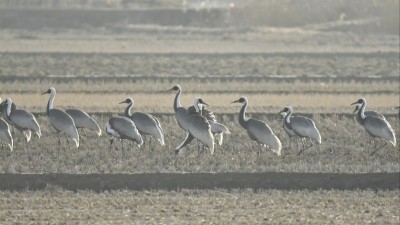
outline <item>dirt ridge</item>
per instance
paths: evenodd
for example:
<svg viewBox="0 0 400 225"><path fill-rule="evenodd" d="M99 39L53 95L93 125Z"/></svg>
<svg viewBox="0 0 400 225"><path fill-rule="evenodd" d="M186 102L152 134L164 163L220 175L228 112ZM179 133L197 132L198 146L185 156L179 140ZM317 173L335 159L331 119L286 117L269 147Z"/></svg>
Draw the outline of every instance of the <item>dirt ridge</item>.
<svg viewBox="0 0 400 225"><path fill-rule="evenodd" d="M252 189L256 190L265 189L290 190L317 190L321 189L328 190L363 190L367 189L378 190L395 190L400 189L400 173L374 173L352 174L322 173L287 173L266 172L262 173L168 173L114 174L4 174L0 174L0 190L16 191L37 190L42 190L50 186L55 186L74 191L83 190L103 191L125 189L141 191L144 190L169 190L192 189Z"/></svg>

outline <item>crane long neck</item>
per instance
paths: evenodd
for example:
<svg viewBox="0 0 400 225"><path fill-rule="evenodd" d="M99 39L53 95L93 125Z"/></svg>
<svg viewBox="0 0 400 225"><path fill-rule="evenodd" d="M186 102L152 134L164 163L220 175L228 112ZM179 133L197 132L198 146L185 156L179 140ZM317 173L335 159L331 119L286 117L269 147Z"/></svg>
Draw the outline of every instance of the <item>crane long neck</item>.
<svg viewBox="0 0 400 225"><path fill-rule="evenodd" d="M364 113L365 111L365 105L366 107L365 101L361 106L358 112L357 111L357 115L359 119L362 123L364 122L366 117Z"/></svg>
<svg viewBox="0 0 400 225"><path fill-rule="evenodd" d="M202 115L202 104L198 103L196 103L193 105L196 111L196 113L199 113L197 114Z"/></svg>
<svg viewBox="0 0 400 225"><path fill-rule="evenodd" d="M132 115L131 109L133 108L133 102L131 102L127 107L125 111L125 116L129 117L133 116Z"/></svg>
<svg viewBox="0 0 400 225"><path fill-rule="evenodd" d="M6 114L6 116L9 118L11 114L12 101L10 99L9 101L7 100L8 105L7 103Z"/></svg>
<svg viewBox="0 0 400 225"><path fill-rule="evenodd" d="M46 112L48 116L49 114L49 112L52 108L53 110L54 101L55 97L55 93L52 92L50 95L47 107L47 111Z"/></svg>
<svg viewBox="0 0 400 225"><path fill-rule="evenodd" d="M180 100L181 90L179 89L175 97L174 102L174 108L175 112L180 106L181 108Z"/></svg>
<svg viewBox="0 0 400 225"><path fill-rule="evenodd" d="M285 117L285 122L288 124L290 124L290 118L292 115L292 111L289 111Z"/></svg>
<svg viewBox="0 0 400 225"><path fill-rule="evenodd" d="M239 113L239 121L240 125L244 128L246 128L247 124L247 121L248 119L245 115L247 108L248 104L249 103L245 102L241 109Z"/></svg>

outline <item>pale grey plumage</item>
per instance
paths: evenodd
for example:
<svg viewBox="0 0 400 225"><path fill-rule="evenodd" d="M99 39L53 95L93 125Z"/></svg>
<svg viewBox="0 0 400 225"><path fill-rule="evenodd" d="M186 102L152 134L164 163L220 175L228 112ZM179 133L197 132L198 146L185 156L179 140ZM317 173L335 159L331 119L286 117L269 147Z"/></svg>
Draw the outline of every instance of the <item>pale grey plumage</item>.
<svg viewBox="0 0 400 225"><path fill-rule="evenodd" d="M26 139L26 142L29 142L31 138L31 132L35 132L40 139L41 135L41 130L39 125L36 119L33 114L26 110L20 109L16 109L12 110L12 107L13 103L11 99L7 97L6 104L7 108L6 112L6 116L8 120L12 122L13 126L19 130L23 133Z"/></svg>
<svg viewBox="0 0 400 225"><path fill-rule="evenodd" d="M209 120L208 121L211 127L211 131L214 136L215 136L218 141L218 144L221 145L222 145L223 141L223 134L230 134L230 132L228 128L224 125L220 123Z"/></svg>
<svg viewBox="0 0 400 225"><path fill-rule="evenodd" d="M69 137L73 139L75 143L77 148L79 147L79 135L73 119L70 115L63 111L59 109L53 108L56 91L54 87L50 87L47 92L41 93L44 94L50 94L49 100L47 106L47 110L46 110L49 121L54 128L56 129L57 133L61 132L66 133Z"/></svg>
<svg viewBox="0 0 400 225"><path fill-rule="evenodd" d="M201 115L207 119L211 127L211 131L218 141L218 145L222 145L223 141L223 134L230 134L230 132L228 128L224 125L220 123L218 123L215 116L213 112L208 109L204 106L202 106ZM189 115L197 113L196 110L197 109L193 106L189 106L191 107L188 107L188 113Z"/></svg>
<svg viewBox="0 0 400 225"><path fill-rule="evenodd" d="M128 105L125 111L125 116L131 119L134 123L141 134L142 135L149 135L154 137L163 147L165 144L164 139L164 135L163 130L159 121L156 117L150 114L146 113L137 112L133 113L131 111L133 107L134 103L134 101L130 98L125 99L127 100L120 102L123 103L127 103Z"/></svg>
<svg viewBox="0 0 400 225"><path fill-rule="evenodd" d="M141 135L140 134L133 121L126 117L116 116L111 118L110 118L106 125L106 131L111 137L111 141L113 138L122 139L120 140L125 139L130 140L136 142L140 147L143 143L143 140ZM109 142L112 144L112 141Z"/></svg>
<svg viewBox="0 0 400 225"><path fill-rule="evenodd" d="M220 123L217 122L215 115L213 112L204 106L202 106L201 115L207 119L211 127L211 131L218 141L218 145L222 145L223 141L223 135L226 134L230 134L230 132L228 128L224 125ZM194 114L196 113L196 109L193 105L189 107L188 107L187 111L189 115Z"/></svg>
<svg viewBox="0 0 400 225"><path fill-rule="evenodd" d="M248 118L245 115L248 104L248 101L246 97L241 97L241 98L231 103L243 103L242 107L239 114L239 122L242 127L246 130L250 138L263 146L267 146L274 152L279 156L281 155L281 150L282 146L280 141L277 136L276 136L268 125L264 122L256 119Z"/></svg>
<svg viewBox="0 0 400 225"><path fill-rule="evenodd" d="M374 111L364 111L365 116L373 116L386 120L386 119L381 113ZM358 111L360 110L361 106L357 104L355 107L355 109L353 113L356 113L356 116L355 117L358 123L362 125L362 123L361 119L358 115Z"/></svg>
<svg viewBox="0 0 400 225"><path fill-rule="evenodd" d="M293 110L291 106L287 106L280 112L283 117L284 115L284 127L289 136L294 136L299 137L302 139L303 143L303 149L298 153L300 154L305 148L304 144L305 138L309 138L314 140L318 142L320 145L322 141L320 133L315 124L311 119L306 117L300 116L292 116Z"/></svg>
<svg viewBox="0 0 400 225"><path fill-rule="evenodd" d="M73 118L76 128L85 128L93 131L97 133L98 136L101 136L101 129L97 122L92 118L85 112L81 110L77 109L68 109L64 111L71 116Z"/></svg>
<svg viewBox="0 0 400 225"><path fill-rule="evenodd" d="M180 150L188 144L195 138L205 145L206 147L210 149L211 154L215 153L214 152L214 137L211 131L211 127L208 120L204 117L201 114L202 105L206 104L201 98L197 97L194 101L194 105L196 110L196 112L189 115L188 128L186 136L184 141L179 145L175 149L175 154L178 154Z"/></svg>
<svg viewBox="0 0 400 225"><path fill-rule="evenodd" d="M357 112L357 116L361 123L360 124L364 127L368 134L369 134L373 137L375 137L388 141L395 147L396 147L396 139L395 134L391 126L387 120L375 116L371 116L365 115L366 100L364 99L359 99L359 100L353 103L352 104L352 105L356 104L360 108ZM385 142L385 144L377 149L371 153L371 155L375 153L380 149L385 146L386 146L387 142Z"/></svg>
<svg viewBox="0 0 400 225"><path fill-rule="evenodd" d="M0 140L6 143L9 147L12 152L13 150L13 140L8 123L4 120L1 117L0 119Z"/></svg>
<svg viewBox="0 0 400 225"><path fill-rule="evenodd" d="M2 102L2 100L0 97L0 115L1 113L3 117L7 122L11 123L11 121L8 121L6 116L7 110L7 100L6 100ZM11 112L15 110L16 109L17 109L16 105L13 103L12 102Z"/></svg>
<svg viewBox="0 0 400 225"><path fill-rule="evenodd" d="M180 97L182 90L180 86L181 85L175 85L174 87L169 90L172 90L177 91L176 94L173 107L175 112L175 116L178 124L182 129L186 131L188 130L189 122L189 115L187 109L181 106L180 101Z"/></svg>
<svg viewBox="0 0 400 225"><path fill-rule="evenodd" d="M285 113L281 113L283 123L283 127L287 134L288 134L290 143L289 146L290 149L292 145L292 138L296 138L297 137L293 130L289 127L286 125L285 121L284 121L287 114Z"/></svg>

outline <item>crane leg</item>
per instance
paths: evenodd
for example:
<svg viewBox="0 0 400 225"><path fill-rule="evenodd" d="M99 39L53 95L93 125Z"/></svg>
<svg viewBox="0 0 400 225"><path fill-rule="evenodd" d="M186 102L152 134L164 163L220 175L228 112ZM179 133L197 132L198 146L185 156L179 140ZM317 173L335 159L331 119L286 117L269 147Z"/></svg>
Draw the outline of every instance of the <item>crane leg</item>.
<svg viewBox="0 0 400 225"><path fill-rule="evenodd" d="M149 136L148 145L149 151L152 150L151 147L151 136Z"/></svg>
<svg viewBox="0 0 400 225"><path fill-rule="evenodd" d="M109 142L110 143L109 148L110 152L112 149L112 145L114 140L112 137Z"/></svg>
<svg viewBox="0 0 400 225"><path fill-rule="evenodd" d="M306 148L305 147L305 143L304 138L301 138L301 140L303 147L298 153L297 155L299 156Z"/></svg>
<svg viewBox="0 0 400 225"><path fill-rule="evenodd" d="M370 155L370 156L374 155L377 151L381 149L387 145L387 144L386 140L383 145L375 149Z"/></svg>
<svg viewBox="0 0 400 225"><path fill-rule="evenodd" d="M58 145L61 146L61 141L60 132L57 132L58 140Z"/></svg>
<svg viewBox="0 0 400 225"><path fill-rule="evenodd" d="M26 150L29 150L28 140L29 139L25 138L26 148Z"/></svg>
<svg viewBox="0 0 400 225"><path fill-rule="evenodd" d="M125 149L124 148L123 141L121 138L121 146L122 144L121 149L121 156L123 160L125 157Z"/></svg>

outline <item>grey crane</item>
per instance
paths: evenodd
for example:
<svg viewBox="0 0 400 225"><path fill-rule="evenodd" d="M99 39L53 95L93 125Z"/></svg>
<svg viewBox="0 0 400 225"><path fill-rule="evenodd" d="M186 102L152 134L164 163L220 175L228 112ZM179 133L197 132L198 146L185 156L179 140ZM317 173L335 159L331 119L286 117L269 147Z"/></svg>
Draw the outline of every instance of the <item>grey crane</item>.
<svg viewBox="0 0 400 225"><path fill-rule="evenodd" d="M381 113L374 111L364 111L364 114L367 116L375 116L380 118L384 120L386 120L386 119ZM355 119L356 117L357 122L362 125L361 117L359 117L358 111L359 111L361 107L359 104L355 105L355 110L352 112L356 114Z"/></svg>
<svg viewBox="0 0 400 225"><path fill-rule="evenodd" d="M387 141L391 143L395 148L396 146L396 139L395 134L391 126L387 120L374 116L369 115L365 115L366 101L363 97L350 105L358 105L360 108L357 113L358 114L357 116L360 120L361 124L365 129L369 135L375 138L383 139L385 143L381 146L375 149L371 154L372 155L376 153L379 150L387 145Z"/></svg>
<svg viewBox="0 0 400 225"><path fill-rule="evenodd" d="M246 130L250 138L258 143L263 147L267 146L275 153L279 156L281 155L281 150L282 146L280 141L277 136L276 136L268 125L264 122L256 119L248 118L245 115L248 104L248 100L246 97L242 97L236 100L231 103L242 103L243 105L239 113L239 122L242 127ZM257 154L260 155L261 153L261 148Z"/></svg>
<svg viewBox="0 0 400 225"><path fill-rule="evenodd" d="M13 127L14 129L13 122L9 120L8 121L7 114L7 102L6 100L2 102L1 97L0 100L0 113L1 113L4 120L10 125L11 125L10 129L15 136L14 130ZM16 109L17 109L16 105L13 103L12 102L11 112L15 110Z"/></svg>
<svg viewBox="0 0 400 225"><path fill-rule="evenodd" d="M41 130L39 125L36 119L33 114L26 110L20 109L16 109L12 110L12 106L13 102L10 98L7 98L6 103L7 110L6 111L6 116L8 120L12 122L13 126L19 130L24 134L26 140L26 144L28 148L28 142L30 141L31 137L31 132L35 132L40 139L41 135Z"/></svg>
<svg viewBox="0 0 400 225"><path fill-rule="evenodd" d="M189 106L187 109L181 105L180 101L180 97L182 90L181 86L180 85L176 85L169 90L169 91L173 91L172 90L177 92L174 101L174 108L176 119L178 123L179 126L186 132L186 136L188 135L187 132L188 126L189 114L192 114L196 112L196 110L193 106ZM204 116L207 120L211 121L210 123L212 130L213 134L215 134L218 140L218 144L222 146L223 138L223 133L228 134L230 133L228 128L222 124L221 123L217 123L214 113L203 106L202 112L202 116Z"/></svg>
<svg viewBox="0 0 400 225"><path fill-rule="evenodd" d="M185 140L179 145L175 149L175 155L179 154L180 150L188 144L195 138L201 142L205 146L210 149L211 154L215 153L214 152L214 137L211 131L211 127L208 121L205 117L201 115L202 106L207 104L200 97L196 97L194 101L195 112L189 115L188 126L188 131L186 134Z"/></svg>
<svg viewBox="0 0 400 225"><path fill-rule="evenodd" d="M68 109L64 111L73 118L76 128L79 129L79 128L83 129L85 128L93 131L97 133L98 136L101 136L102 132L101 133L101 129L97 122L92 118L85 112L83 110L77 109Z"/></svg>
<svg viewBox="0 0 400 225"><path fill-rule="evenodd" d="M180 98L182 90L180 86L181 85L176 85L169 90L171 91L176 91L176 95L174 101L173 107L175 112L175 116L178 124L187 134L189 123L188 124L189 116L187 109L181 105L180 100Z"/></svg>
<svg viewBox="0 0 400 225"><path fill-rule="evenodd" d="M127 98L127 99L119 103L121 104L125 103L128 104L128 105L125 111L125 116L131 119L134 123L142 136L144 135L148 135L153 136L163 147L165 144L164 139L164 135L163 130L159 121L156 117L150 114L146 113L137 112L133 113L131 111L133 107L134 103L133 99L131 98ZM149 149L150 147L150 142L149 144Z"/></svg>
<svg viewBox="0 0 400 225"><path fill-rule="evenodd" d="M298 153L299 156L306 148L305 145L306 138L309 138L316 141L320 144L321 144L321 136L314 122L314 121L309 118L301 116L292 116L293 110L291 106L287 106L281 111L280 112L283 117L284 115L284 127L288 134L294 136L301 138L303 145L303 149L301 149ZM308 147L308 148L312 146L312 145Z"/></svg>
<svg viewBox="0 0 400 225"><path fill-rule="evenodd" d="M7 106L7 104L6 106L7 102L6 100L2 102L2 100L0 97L0 112L3 116L3 118L7 121L6 114ZM13 111L18 108L16 106L13 102L12 104L11 111ZM10 124L11 122L12 121L8 121Z"/></svg>
<svg viewBox="0 0 400 225"><path fill-rule="evenodd" d="M13 150L13 140L8 123L4 120L5 119L0 118L0 140L6 143L9 147L12 152Z"/></svg>
<svg viewBox="0 0 400 225"><path fill-rule="evenodd" d="M124 139L130 140L136 142L139 146L143 145L143 140L141 135L140 134L133 121L126 117L116 116L111 118L110 118L106 125L106 133L110 135L111 136L110 141L110 148L111 150L114 138L120 139L122 143L122 157L124 157L124 153L123 140Z"/></svg>
<svg viewBox="0 0 400 225"><path fill-rule="evenodd" d="M226 134L230 134L230 132L228 128L224 125L220 123L217 122L216 118L214 113L204 106L202 106L201 115L207 119L211 127L211 131L218 141L218 145L222 145L223 141L223 135ZM194 106L190 106L187 110L189 115L192 114L197 113L195 108Z"/></svg>
<svg viewBox="0 0 400 225"><path fill-rule="evenodd" d="M56 93L56 89L53 87L51 87L45 92L41 94L50 94L46 112L50 123L55 129L58 135L59 139L59 143L61 143L60 138L60 132L65 133L71 138L72 138L75 143L77 148L79 147L79 135L73 119L71 116L62 110L54 108L54 101Z"/></svg>
<svg viewBox="0 0 400 225"><path fill-rule="evenodd" d="M218 141L218 145L222 146L224 134L230 134L230 132L228 128L224 125L221 123L216 122L212 121L208 120L210 121L208 121L211 127L211 131L212 133Z"/></svg>
<svg viewBox="0 0 400 225"><path fill-rule="evenodd" d="M297 138L296 134L294 132L291 128L291 127L286 126L286 125L285 121L284 121L287 114L282 112L281 111L281 116L283 123L283 127L287 134L288 134L289 138L289 149L293 148L292 147L292 138ZM298 144L296 141L297 145L297 150L298 148Z"/></svg>

